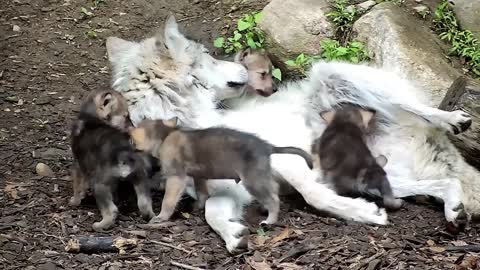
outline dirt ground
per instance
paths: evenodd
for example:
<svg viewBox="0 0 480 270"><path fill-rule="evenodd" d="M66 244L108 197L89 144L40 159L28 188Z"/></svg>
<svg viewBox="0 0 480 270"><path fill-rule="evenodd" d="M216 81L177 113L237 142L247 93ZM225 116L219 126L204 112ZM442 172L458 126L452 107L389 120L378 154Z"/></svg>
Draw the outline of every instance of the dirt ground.
<svg viewBox="0 0 480 270"><path fill-rule="evenodd" d="M259 0L237 2L228 1L182 0L170 1L156 0L106 1L95 9L91 18L81 18L81 7L93 7L91 0L2 0L0 7L0 138L0 269L179 269L172 265L172 261L203 269L266 269L263 260L274 269L454 269L469 269L458 265L476 264L476 253L461 251L446 251L441 247L480 243L478 231L474 226L455 236L447 232L441 205L407 203L406 208L390 215L391 225L379 227L337 220L318 213L297 198L283 198L281 220L276 227L266 232L258 231L259 207L251 206L246 217L251 229L250 251L234 256L228 254L221 239L208 227L202 214L191 211L191 201L184 200L178 212L173 218L174 224L166 228L141 232L138 224L144 223L132 207L124 207L116 227L110 233L102 234L139 239L139 245L123 254L109 253L87 255L67 253L63 248L72 237L92 235L103 236L93 232L90 225L100 217L93 199L88 200L75 210L67 205L72 192L68 175L71 158L69 150L68 127L79 102L90 90L108 87L110 80L104 42L105 38L111 35L138 40L152 33L169 11L173 11L189 36L205 44L212 50L212 39L227 31L233 19L251 10L260 10L267 2ZM56 177L38 177L34 168L39 161L52 167ZM160 210L161 194L155 194L155 212ZM87 31L95 31L97 39L85 36ZM161 245L153 241L160 241L169 245Z"/></svg>

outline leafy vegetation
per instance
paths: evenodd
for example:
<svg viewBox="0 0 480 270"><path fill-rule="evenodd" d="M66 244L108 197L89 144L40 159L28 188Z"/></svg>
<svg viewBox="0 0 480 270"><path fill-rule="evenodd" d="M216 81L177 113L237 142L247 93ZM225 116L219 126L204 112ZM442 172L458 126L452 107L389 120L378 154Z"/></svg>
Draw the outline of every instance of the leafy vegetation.
<svg viewBox="0 0 480 270"><path fill-rule="evenodd" d="M237 52L243 49L248 47L254 49L258 49L263 48L264 38L263 32L259 29L257 25L259 21L264 17L262 11L257 13L249 14L238 20L237 24L237 28L231 37L219 37L214 40L214 46L218 48L222 48L228 54Z"/></svg>
<svg viewBox="0 0 480 270"><path fill-rule="evenodd" d="M441 4L438 5L435 14L434 23L436 28L440 33L439 35L441 39L449 42L452 46L448 54L461 57L465 60L468 67L476 76L480 77L480 46L479 42L469 30L461 30L456 19L451 5L448 0L444 0Z"/></svg>
<svg viewBox="0 0 480 270"><path fill-rule="evenodd" d="M306 55L303 53L299 55L293 60L289 60L285 62L286 65L293 68L297 70L302 74L306 74L305 73L310 67L312 63L316 60L320 59L320 57L318 56L312 56Z"/></svg>
<svg viewBox="0 0 480 270"><path fill-rule="evenodd" d="M264 48L264 35L260 28L257 25L263 17L262 11L257 13L247 14L242 18L237 21L237 28L231 37L217 37L213 43L214 47L223 49L225 53L229 54L234 53L246 48L250 48L256 50ZM282 80L282 74L280 69L274 68L272 72L272 76L276 79L280 81Z"/></svg>
<svg viewBox="0 0 480 270"><path fill-rule="evenodd" d="M337 31L344 33L350 31L354 21L357 15L359 14L354 5L347 6L349 1L345 0L335 0L333 7L332 5L333 11L325 15L337 26Z"/></svg>
<svg viewBox="0 0 480 270"><path fill-rule="evenodd" d="M369 56L364 47L363 43L356 41L348 42L345 47L341 46L339 42L335 40L323 40L320 45L323 50L322 58L328 61L336 60L339 61L344 61L353 63L357 63L364 62L370 60Z"/></svg>

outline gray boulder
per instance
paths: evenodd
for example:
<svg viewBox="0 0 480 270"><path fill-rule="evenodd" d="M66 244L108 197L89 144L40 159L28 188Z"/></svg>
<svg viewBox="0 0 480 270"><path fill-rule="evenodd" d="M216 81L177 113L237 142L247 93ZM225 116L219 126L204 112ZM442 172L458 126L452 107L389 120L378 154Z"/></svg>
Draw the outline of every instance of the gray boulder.
<svg viewBox="0 0 480 270"><path fill-rule="evenodd" d="M333 38L335 31L335 27L329 21L326 16L329 11L330 2L326 0L273 0L263 9L264 17L258 26L265 32L266 38L266 42L275 62L283 62L293 58L302 53L313 55L321 53L320 41L326 38Z"/></svg>
<svg viewBox="0 0 480 270"><path fill-rule="evenodd" d="M461 75L447 60L444 50L440 46L441 42L436 35L415 17L405 12L399 7L392 3L383 3L377 5L355 22L353 29L356 35L356 39L366 43L366 47L372 57L372 65L395 72L414 83L419 89L423 89L430 100L430 106L438 106L453 81Z"/></svg>
<svg viewBox="0 0 480 270"><path fill-rule="evenodd" d="M454 11L462 29L466 29L472 31L476 38L480 40L480 0L454 0Z"/></svg>

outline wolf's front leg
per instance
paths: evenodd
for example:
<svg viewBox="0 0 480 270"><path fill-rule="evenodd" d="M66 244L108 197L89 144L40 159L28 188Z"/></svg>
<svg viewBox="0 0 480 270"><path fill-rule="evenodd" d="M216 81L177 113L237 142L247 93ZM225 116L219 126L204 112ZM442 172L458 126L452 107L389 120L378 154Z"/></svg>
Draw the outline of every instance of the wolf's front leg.
<svg viewBox="0 0 480 270"><path fill-rule="evenodd" d="M459 180L455 178L451 178L438 180L415 180L398 177L388 176L389 181L392 188L393 193L395 197L403 197L419 195L428 195L443 200L446 220L456 225L463 225L468 221L468 217L466 213L462 202L463 194L463 190Z"/></svg>
<svg viewBox="0 0 480 270"><path fill-rule="evenodd" d="M379 224L387 224L387 215L385 209L379 209L375 203L370 203L363 199L359 198L355 199L347 197L340 196L326 185L316 181L321 180L318 171L309 169L302 158L294 155L272 155L271 157L273 170L277 173L291 185L303 196L307 203L319 210L325 211L342 218L361 222Z"/></svg>
<svg viewBox="0 0 480 270"><path fill-rule="evenodd" d="M205 217L207 222L216 233L225 241L227 249L230 253L236 253L246 249L248 242L248 228L241 223L243 211L243 206L251 203L252 197L241 184L236 184L234 180L213 180L208 182L208 188L210 195L205 204Z"/></svg>

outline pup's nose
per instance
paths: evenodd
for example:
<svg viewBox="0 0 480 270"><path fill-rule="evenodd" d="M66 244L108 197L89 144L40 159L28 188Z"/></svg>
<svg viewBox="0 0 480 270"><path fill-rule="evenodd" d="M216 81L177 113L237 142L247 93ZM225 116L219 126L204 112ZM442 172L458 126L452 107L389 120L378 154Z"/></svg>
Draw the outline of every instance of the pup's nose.
<svg viewBox="0 0 480 270"><path fill-rule="evenodd" d="M270 96L272 93L272 91L267 89L256 89L256 92L260 95L266 97Z"/></svg>

